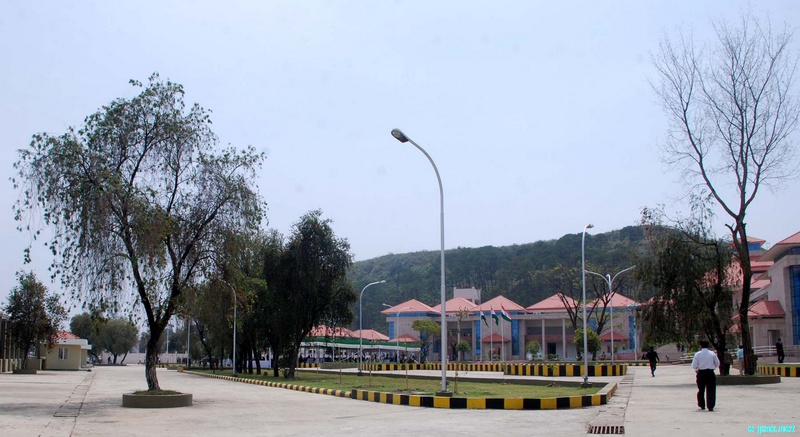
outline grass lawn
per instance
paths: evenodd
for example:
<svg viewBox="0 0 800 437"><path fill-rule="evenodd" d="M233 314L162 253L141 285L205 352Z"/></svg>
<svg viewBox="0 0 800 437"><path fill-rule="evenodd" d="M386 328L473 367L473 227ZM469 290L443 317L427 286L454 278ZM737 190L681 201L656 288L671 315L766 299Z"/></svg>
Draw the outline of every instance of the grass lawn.
<svg viewBox="0 0 800 437"><path fill-rule="evenodd" d="M360 376L350 373L305 371L296 371L296 379L274 378L271 372L267 375L250 375L240 372L239 377L280 383L341 390L363 390L393 393L410 393L424 395L434 395L441 387L441 378L424 379L395 377L380 376L378 372L373 372L371 378L367 372ZM545 386L514 384L512 380L505 384L501 381L491 383L481 382L470 382L460 379L454 396L469 398L542 398L587 395L595 394L603 387L597 386L589 388L558 386L558 381L554 381L552 386ZM455 391L456 382L454 378L448 377L449 389ZM210 371L197 371L204 373L213 373Z"/></svg>

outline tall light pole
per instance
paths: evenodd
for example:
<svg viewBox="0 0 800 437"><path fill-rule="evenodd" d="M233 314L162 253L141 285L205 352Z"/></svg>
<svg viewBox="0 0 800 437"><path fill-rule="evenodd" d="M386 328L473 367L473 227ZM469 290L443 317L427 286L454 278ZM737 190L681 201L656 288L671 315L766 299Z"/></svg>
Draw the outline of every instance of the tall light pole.
<svg viewBox="0 0 800 437"><path fill-rule="evenodd" d="M166 353L166 359L168 363L169 361L169 347L170 329L172 328L172 324L168 322L167 327L167 334Z"/></svg>
<svg viewBox="0 0 800 437"><path fill-rule="evenodd" d="M187 336L186 357L186 368L189 369L190 367L190 335L191 327L190 322L190 318L187 314L186 321Z"/></svg>
<svg viewBox="0 0 800 437"><path fill-rule="evenodd" d="M362 290L359 296L359 368L358 373L361 374L362 373L363 343L363 323L362 306L361 299L365 290L369 287L373 285L385 283L387 280L382 280L367 284Z"/></svg>
<svg viewBox="0 0 800 437"><path fill-rule="evenodd" d="M401 308L396 311L395 333L396 343L396 360L399 365L399 316L400 312L406 309L411 309L411 306L407 306L402 308ZM384 303L382 305L389 308L392 308L392 306Z"/></svg>
<svg viewBox="0 0 800 437"><path fill-rule="evenodd" d="M443 190L441 179L438 169L430 156L422 147L417 144L398 129L393 129L391 132L392 136L402 143L409 142L424 154L431 164L433 168L437 178L440 194L440 237L441 267L440 265L441 275L440 300L441 300L441 315L440 319L441 325L441 344L440 348L441 364L441 394L445 395L449 394L447 390L446 372L447 354L447 336L446 313L445 265L444 232L444 213Z"/></svg>
<svg viewBox="0 0 800 437"><path fill-rule="evenodd" d="M583 344L584 364L583 387L588 387L588 339L587 334L588 328L587 324L586 301L586 291L585 268L585 238L587 229L594 227L591 223L584 227L582 236L581 253L581 257L582 265L581 269L582 277L582 284L583 318Z"/></svg>
<svg viewBox="0 0 800 437"><path fill-rule="evenodd" d="M610 300L611 304L610 314L611 334L611 350L612 366L614 363L614 338L613 307L613 297L614 293L612 288L613 280L619 275L635 268L635 265L617 272L612 278L611 274L606 274L604 277L602 274L591 271L586 270L586 272L600 277L606 280L608 287L609 293L611 296Z"/></svg>
<svg viewBox="0 0 800 437"><path fill-rule="evenodd" d="M234 287L230 283L226 281L221 279L222 282L229 286L232 291L234 300L234 310L233 333L233 346L232 351L233 355L232 366L232 373L235 377L236 373L236 344L237 322L237 300L236 291Z"/></svg>

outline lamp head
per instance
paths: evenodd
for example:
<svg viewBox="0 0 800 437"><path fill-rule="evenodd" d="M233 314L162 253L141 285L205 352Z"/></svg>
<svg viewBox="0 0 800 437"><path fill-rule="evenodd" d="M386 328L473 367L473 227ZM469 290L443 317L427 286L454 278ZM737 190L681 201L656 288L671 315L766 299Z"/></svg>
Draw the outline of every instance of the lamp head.
<svg viewBox="0 0 800 437"><path fill-rule="evenodd" d="M593 224L590 223L586 225L586 228L589 229L594 227Z"/></svg>
<svg viewBox="0 0 800 437"><path fill-rule="evenodd" d="M392 136L396 138L400 142L404 143L409 141L408 137L406 137L404 133L398 129L393 129L391 132Z"/></svg>

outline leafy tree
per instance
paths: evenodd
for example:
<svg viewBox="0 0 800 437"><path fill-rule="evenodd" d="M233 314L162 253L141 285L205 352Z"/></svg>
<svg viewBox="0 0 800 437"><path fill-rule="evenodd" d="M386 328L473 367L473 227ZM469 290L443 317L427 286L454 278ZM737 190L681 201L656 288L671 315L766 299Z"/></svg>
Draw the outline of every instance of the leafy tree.
<svg viewBox="0 0 800 437"><path fill-rule="evenodd" d="M741 272L740 326L745 354L745 369L747 374L755 373L755 358L751 345L751 336L747 312L750 306L752 271L745 220L748 210L761 188L778 185L797 172L796 151L791 141L791 134L795 131L800 113L800 104L795 93L795 74L798 56L790 47L794 32L786 28L776 33L769 24L763 25L752 15L744 15L737 27L724 22L715 22L717 44L696 48L691 38L681 35L677 43L665 39L653 61L661 80L654 88L671 123L669 139L665 147L665 159L683 172L684 178L693 190L703 186L731 220L726 225L730 233Z"/></svg>
<svg viewBox="0 0 800 437"><path fill-rule="evenodd" d="M441 334L441 326L436 322L430 319L417 319L412 324L412 329L419 332L420 340L420 350L423 362L427 361L429 351L430 347ZM444 346L440 348L442 353L446 353Z"/></svg>
<svg viewBox="0 0 800 437"><path fill-rule="evenodd" d="M39 218L52 229L53 238L47 244L55 256L52 270L61 277L63 286L77 296L85 297L85 306L116 312L120 303L133 296L145 315L150 336L147 347L145 376L149 390L160 389L156 373L157 342L178 307L185 292L203 279L202 270L208 267L221 235L258 226L262 218L262 202L250 185L263 157L250 148L240 151L233 148L218 151L208 111L196 104L186 109L183 87L153 74L146 88L136 80L130 83L143 91L132 99L117 99L85 119L82 127L59 136L42 133L34 135L29 148L21 151L14 184L22 193L16 207L16 219L22 222L19 229L26 229Z"/></svg>
<svg viewBox="0 0 800 437"><path fill-rule="evenodd" d="M100 337L100 326L105 323L105 319L91 314L85 311L84 313L73 316L70 322L70 330L74 335L87 340L92 347L89 353L91 354L95 362L99 362L100 358L98 354L102 349L102 343Z"/></svg>
<svg viewBox="0 0 800 437"><path fill-rule="evenodd" d="M103 348L113 356L113 363L116 364L118 355L125 354L120 362L124 362L125 357L130 350L136 345L139 332L135 325L129 320L114 318L106 321L100 328L100 336Z"/></svg>
<svg viewBox="0 0 800 437"><path fill-rule="evenodd" d="M269 342L276 355L288 360L287 378L294 378L300 345L314 327L323 324L333 327L350 324L354 316L350 307L357 301L358 296L346 276L352 262L347 241L336 237L328 219L322 219L320 210L306 213L293 227L292 235L285 242L275 237L265 249L265 275L267 284L266 294L272 306L266 325Z"/></svg>
<svg viewBox="0 0 800 437"><path fill-rule="evenodd" d="M733 304L733 288L739 284L731 269L733 254L729 243L714 238L708 226L709 213L701 204L696 205L694 217L668 228L663 222L663 210L645 210L643 219L648 225L648 238L650 250L641 254L637 262L636 277L647 286L655 289L656 293L647 303L639 307L639 317L643 331L649 342L659 344L670 342L694 344L696 334L702 334L714 345L723 364L730 364L726 357L727 344L726 340L732 326ZM728 366L722 366L723 375L728 373Z"/></svg>
<svg viewBox="0 0 800 437"><path fill-rule="evenodd" d="M454 346L454 350L456 351L457 359L457 364L460 364L461 358L464 353L469 353L471 350L471 346L469 342L465 340L459 340ZM460 366L457 365L455 373L455 386L454 390L456 394L458 391L458 371Z"/></svg>
<svg viewBox="0 0 800 437"><path fill-rule="evenodd" d="M538 341L534 340L530 340L526 345L526 352L531 355L531 359L534 359L539 353L541 349L541 346Z"/></svg>
<svg viewBox="0 0 800 437"><path fill-rule="evenodd" d="M25 364L30 353L38 345L45 342L49 350L54 345L61 323L66 320L67 314L56 295L49 294L46 288L36 277L34 273L17 272L18 285L11 290L5 310L8 316L9 333L11 341L22 349Z"/></svg>
<svg viewBox="0 0 800 437"><path fill-rule="evenodd" d="M587 334L587 346L589 351L592 355L592 360L596 360L596 355L601 347L601 340L598 334L592 329L588 327ZM583 328L579 328L575 331L575 335L573 343L576 347L576 350L581 354L585 353L583 342Z"/></svg>

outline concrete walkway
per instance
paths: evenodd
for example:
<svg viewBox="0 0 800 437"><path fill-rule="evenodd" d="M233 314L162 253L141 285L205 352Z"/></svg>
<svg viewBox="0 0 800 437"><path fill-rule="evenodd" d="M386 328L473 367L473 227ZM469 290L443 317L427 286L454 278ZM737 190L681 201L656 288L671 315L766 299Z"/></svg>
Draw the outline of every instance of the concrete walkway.
<svg viewBox="0 0 800 437"><path fill-rule="evenodd" d="M741 386L718 386L715 412L700 410L696 404L695 374L689 365L666 366L658 367L655 377L651 377L649 367L628 368L628 372L634 374L634 384L626 410L624 423L627 436L672 437L681 435L694 436L738 436L757 435L758 426L798 425L796 432L800 434L800 378L783 378L780 384ZM753 426L753 432L748 431Z"/></svg>
<svg viewBox="0 0 800 437"><path fill-rule="evenodd" d="M722 386L718 388L718 404L715 412L699 411L695 405L694 374L689 366L662 366L652 379L647 368L629 368L634 383L620 390L608 406L554 411L450 410L388 405L198 377L160 369L159 378L162 388L194 393L194 405L189 408L150 410L121 408L121 394L145 388L143 366L132 365L125 367L100 367L91 372L66 372L44 371L36 375L0 374L0 436L138 436L161 435L214 436L242 435L285 436L363 436L381 434L471 436L490 434L509 436L585 436L590 424L605 421L624 424L627 436L723 435L727 436L752 435L747 426L797 425L800 396L800 378L784 378L781 384L754 386Z"/></svg>

